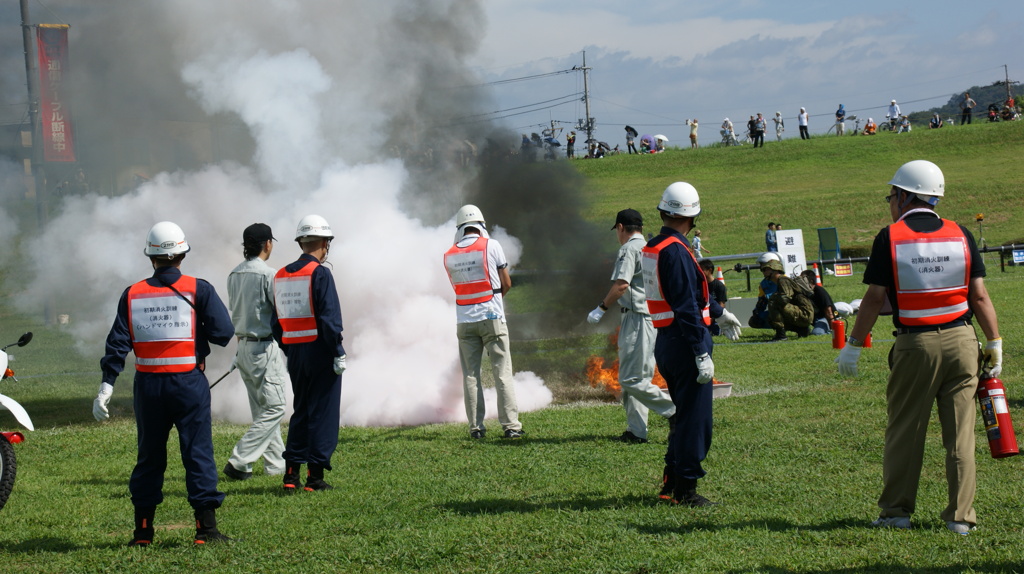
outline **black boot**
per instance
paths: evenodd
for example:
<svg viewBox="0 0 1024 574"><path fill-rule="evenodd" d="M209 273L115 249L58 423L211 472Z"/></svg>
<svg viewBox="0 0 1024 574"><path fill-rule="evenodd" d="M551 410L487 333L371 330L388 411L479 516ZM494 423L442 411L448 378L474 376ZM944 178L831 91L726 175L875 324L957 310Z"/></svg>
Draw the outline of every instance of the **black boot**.
<svg viewBox="0 0 1024 574"><path fill-rule="evenodd" d="M152 542L154 535L153 521L155 514L155 507L135 507L135 528L132 539L128 544L129 547L148 547Z"/></svg>
<svg viewBox="0 0 1024 574"><path fill-rule="evenodd" d="M785 329L777 329L774 336L771 341L775 342L776 341L784 341L788 339Z"/></svg>
<svg viewBox="0 0 1024 574"><path fill-rule="evenodd" d="M667 464L663 472L663 484L659 496L660 499L668 501L672 500L676 482L674 475Z"/></svg>
<svg viewBox="0 0 1024 574"><path fill-rule="evenodd" d="M306 484L304 489L311 492L329 490L333 489L333 487L324 481L324 468L318 465L310 464L309 463L307 472L308 474Z"/></svg>
<svg viewBox="0 0 1024 574"><path fill-rule="evenodd" d="M690 479L681 478L677 480L672 499L672 503L693 507L701 507L712 506L717 504L696 493L697 479Z"/></svg>
<svg viewBox="0 0 1024 574"><path fill-rule="evenodd" d="M293 493L299 490L302 486L301 480L299 475L301 468L301 464L288 461L286 461L286 470L283 476L283 487L286 493Z"/></svg>
<svg viewBox="0 0 1024 574"><path fill-rule="evenodd" d="M228 541L233 540L219 532L216 525L215 510L211 510L195 511L194 515L196 520L196 533L194 543L200 545L213 542Z"/></svg>

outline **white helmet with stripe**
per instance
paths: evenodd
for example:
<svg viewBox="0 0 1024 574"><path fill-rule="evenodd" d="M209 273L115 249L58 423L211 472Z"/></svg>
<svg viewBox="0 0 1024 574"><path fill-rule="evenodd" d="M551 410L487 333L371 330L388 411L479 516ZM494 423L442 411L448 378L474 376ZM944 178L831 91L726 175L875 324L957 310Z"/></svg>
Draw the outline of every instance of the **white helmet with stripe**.
<svg viewBox="0 0 1024 574"><path fill-rule="evenodd" d="M167 259L172 259L179 254L187 253L190 249L182 230L176 223L165 221L154 224L147 236L147 242L144 252L148 257L163 257Z"/></svg>
<svg viewBox="0 0 1024 574"><path fill-rule="evenodd" d="M303 217L298 224L296 231L295 240L299 242L304 242L322 238L327 239L333 239L334 235L329 224L323 217L314 214Z"/></svg>
<svg viewBox="0 0 1024 574"><path fill-rule="evenodd" d="M676 182L669 185L665 190L658 206L658 210L669 214L676 217L695 217L700 214L701 210L699 196L697 191L691 184L684 182Z"/></svg>

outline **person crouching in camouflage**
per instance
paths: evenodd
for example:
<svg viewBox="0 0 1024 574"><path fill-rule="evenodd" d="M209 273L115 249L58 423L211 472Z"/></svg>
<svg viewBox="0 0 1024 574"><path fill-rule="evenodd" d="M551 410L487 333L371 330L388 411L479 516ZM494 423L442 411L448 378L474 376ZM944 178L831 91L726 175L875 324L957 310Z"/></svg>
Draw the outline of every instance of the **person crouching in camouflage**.
<svg viewBox="0 0 1024 574"><path fill-rule="evenodd" d="M762 264L760 269L766 279L776 284L777 288L768 301L769 323L775 331L774 341L782 341L787 339L786 331L793 331L800 337L808 337L814 314L814 309L812 301L809 296L809 286L805 285L802 278L797 281L784 275L784 268L781 261L771 260Z"/></svg>

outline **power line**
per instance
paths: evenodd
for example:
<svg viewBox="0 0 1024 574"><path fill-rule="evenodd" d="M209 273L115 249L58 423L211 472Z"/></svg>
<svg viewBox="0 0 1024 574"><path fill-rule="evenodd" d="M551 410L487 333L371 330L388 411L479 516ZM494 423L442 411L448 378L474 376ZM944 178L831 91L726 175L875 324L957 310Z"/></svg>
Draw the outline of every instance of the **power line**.
<svg viewBox="0 0 1024 574"><path fill-rule="evenodd" d="M566 100L569 98L576 98L581 94L578 92L564 96L530 104L509 108L507 109L464 116L459 119L465 119L496 114L517 110L529 107L541 105L560 100Z"/></svg>

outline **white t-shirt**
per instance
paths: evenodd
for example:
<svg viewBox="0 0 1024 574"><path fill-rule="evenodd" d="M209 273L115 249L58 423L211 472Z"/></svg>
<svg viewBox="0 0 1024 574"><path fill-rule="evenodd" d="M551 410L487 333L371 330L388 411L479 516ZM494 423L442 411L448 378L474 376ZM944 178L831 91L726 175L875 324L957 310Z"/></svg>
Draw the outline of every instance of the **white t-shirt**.
<svg viewBox="0 0 1024 574"><path fill-rule="evenodd" d="M468 305L456 305L457 323L470 323L498 319L505 323L502 294L496 292L493 298L487 302ZM493 289L500 289L500 279L497 271L507 267L508 263L500 243L492 238L487 240L487 257L488 275ZM475 234L468 234L456 244L460 248L470 246L480 235Z"/></svg>

